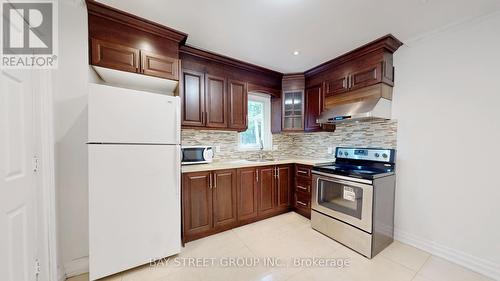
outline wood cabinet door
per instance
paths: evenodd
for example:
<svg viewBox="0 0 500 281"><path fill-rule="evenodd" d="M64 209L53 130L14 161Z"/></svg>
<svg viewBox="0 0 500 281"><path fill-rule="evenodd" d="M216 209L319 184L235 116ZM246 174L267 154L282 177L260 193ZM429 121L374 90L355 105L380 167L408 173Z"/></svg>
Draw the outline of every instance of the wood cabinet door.
<svg viewBox="0 0 500 281"><path fill-rule="evenodd" d="M205 78L206 80L205 84L206 88L205 96L206 120L205 126L215 128L227 128L228 123L227 118L227 106L226 83L226 79L222 77L206 74Z"/></svg>
<svg viewBox="0 0 500 281"><path fill-rule="evenodd" d="M324 95L326 96L330 96L347 92L349 90L348 79L348 75L345 75L341 74L337 76L335 76L325 81L323 86L324 90Z"/></svg>
<svg viewBox="0 0 500 281"><path fill-rule="evenodd" d="M264 215L272 213L275 211L276 201L276 185L275 166L267 166L258 168L259 180L258 184L259 190L258 211L259 215Z"/></svg>
<svg viewBox="0 0 500 281"><path fill-rule="evenodd" d="M241 81L229 80L228 85L228 104L229 102L228 111L228 115L229 121L228 128L236 129L240 131L243 131L247 129L247 102L248 98L247 91L247 84Z"/></svg>
<svg viewBox="0 0 500 281"><path fill-rule="evenodd" d="M139 50L134 48L129 47L118 44L91 38L91 64L93 65L105 67L123 71L132 72L139 72Z"/></svg>
<svg viewBox="0 0 500 281"><path fill-rule="evenodd" d="M211 183L211 172L195 172L193 173L187 173L183 174L182 189L183 207L183 211L182 215L183 219L183 237L189 239L190 236L202 235L212 229L213 221L213 208Z"/></svg>
<svg viewBox="0 0 500 281"><path fill-rule="evenodd" d="M179 80L179 60L177 59L152 53L147 51L141 50L141 73L147 75L168 79L175 80Z"/></svg>
<svg viewBox="0 0 500 281"><path fill-rule="evenodd" d="M253 167L249 168L243 168L237 170L237 181L238 215L238 219L240 222L246 220L256 218L258 215L258 183L259 181L257 169Z"/></svg>
<svg viewBox="0 0 500 281"><path fill-rule="evenodd" d="M318 131L322 129L319 123L317 123L317 119L323 110L323 99L324 101L322 90L322 85L317 85L307 89L305 95L306 108L305 113L305 126L304 131Z"/></svg>
<svg viewBox="0 0 500 281"><path fill-rule="evenodd" d="M350 86L350 90L354 90L376 84L382 81L382 63L377 63L377 64L365 67L354 72L350 76L349 82Z"/></svg>
<svg viewBox="0 0 500 281"><path fill-rule="evenodd" d="M272 97L271 100L271 131L273 134L276 133L280 133L282 130L282 102L281 98L276 97Z"/></svg>
<svg viewBox="0 0 500 281"><path fill-rule="evenodd" d="M188 70L183 70L182 75L182 88L181 92L182 106L182 126L190 126L201 127L205 126L204 112L205 112L204 78L204 74L199 72Z"/></svg>
<svg viewBox="0 0 500 281"><path fill-rule="evenodd" d="M221 170L213 171L213 200L214 228L226 228L236 224L237 222L237 183L236 172L235 168L230 170Z"/></svg>
<svg viewBox="0 0 500 281"><path fill-rule="evenodd" d="M281 209L288 208L291 204L292 177L293 173L293 166L289 165L281 165L277 167L277 208Z"/></svg>

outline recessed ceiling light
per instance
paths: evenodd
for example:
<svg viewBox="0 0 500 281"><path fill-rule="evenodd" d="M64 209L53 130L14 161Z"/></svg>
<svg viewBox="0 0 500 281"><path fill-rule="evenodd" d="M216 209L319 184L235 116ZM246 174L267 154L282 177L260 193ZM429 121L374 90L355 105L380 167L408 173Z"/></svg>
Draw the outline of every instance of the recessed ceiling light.
<svg viewBox="0 0 500 281"><path fill-rule="evenodd" d="M296 51L293 52L293 55L297 56L298 54L299 56L300 52L296 50Z"/></svg>

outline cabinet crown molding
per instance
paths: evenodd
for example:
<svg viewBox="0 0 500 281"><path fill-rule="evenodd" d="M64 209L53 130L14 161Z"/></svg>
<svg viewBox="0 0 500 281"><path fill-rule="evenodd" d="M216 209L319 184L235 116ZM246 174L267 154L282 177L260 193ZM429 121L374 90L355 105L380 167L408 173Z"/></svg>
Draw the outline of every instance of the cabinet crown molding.
<svg viewBox="0 0 500 281"><path fill-rule="evenodd" d="M271 76L275 76L280 78L284 75L282 73L275 71L259 66L242 61L222 55L218 54L191 46L187 45L182 45L184 46L180 46L179 52L185 54L216 62L228 65L252 72L257 72L266 74Z"/></svg>
<svg viewBox="0 0 500 281"><path fill-rule="evenodd" d="M85 0L89 14L117 22L121 24L163 37L176 42L181 45L185 44L188 35L187 34L149 20L137 16L120 10L98 2L94 0Z"/></svg>
<svg viewBox="0 0 500 281"><path fill-rule="evenodd" d="M375 51L380 51L384 50L393 53L400 47L404 44L391 34L388 34L384 36L364 45L333 59L323 63L313 68L306 71L304 76L308 77L328 70L333 67L340 65L346 62L357 58Z"/></svg>

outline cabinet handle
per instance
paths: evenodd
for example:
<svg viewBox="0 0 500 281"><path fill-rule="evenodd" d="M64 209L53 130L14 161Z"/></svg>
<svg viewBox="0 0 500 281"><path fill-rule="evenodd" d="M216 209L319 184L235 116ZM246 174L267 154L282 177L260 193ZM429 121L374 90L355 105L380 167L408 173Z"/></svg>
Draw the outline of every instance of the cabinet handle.
<svg viewBox="0 0 500 281"><path fill-rule="evenodd" d="M206 112L201 112L201 123L204 124L205 122L205 117L204 119L205 113Z"/></svg>
<svg viewBox="0 0 500 281"><path fill-rule="evenodd" d="M298 173L304 174L308 174L308 171L298 170Z"/></svg>
<svg viewBox="0 0 500 281"><path fill-rule="evenodd" d="M297 200L297 202L296 200L297 204L307 207L307 204L303 202Z"/></svg>
<svg viewBox="0 0 500 281"><path fill-rule="evenodd" d="M279 168L276 168L276 173L278 181L280 179L279 174Z"/></svg>
<svg viewBox="0 0 500 281"><path fill-rule="evenodd" d="M218 187L217 186L217 177L216 173L213 173L214 184L214 188Z"/></svg>
<svg viewBox="0 0 500 281"><path fill-rule="evenodd" d="M297 188L308 191L308 188L298 185L297 184Z"/></svg>
<svg viewBox="0 0 500 281"><path fill-rule="evenodd" d="M256 173L256 182L259 182L259 171L257 168Z"/></svg>
<svg viewBox="0 0 500 281"><path fill-rule="evenodd" d="M209 176L209 188L212 189L212 173L210 173Z"/></svg>
<svg viewBox="0 0 500 281"><path fill-rule="evenodd" d="M343 88L346 89L347 87L347 83L348 77L346 76L343 80Z"/></svg>

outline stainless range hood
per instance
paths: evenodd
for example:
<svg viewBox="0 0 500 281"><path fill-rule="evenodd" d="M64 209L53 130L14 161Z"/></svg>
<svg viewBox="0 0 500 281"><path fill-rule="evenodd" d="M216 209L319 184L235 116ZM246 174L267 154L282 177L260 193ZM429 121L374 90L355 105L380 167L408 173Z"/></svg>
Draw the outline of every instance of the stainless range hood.
<svg viewBox="0 0 500 281"><path fill-rule="evenodd" d="M342 122L347 122L378 119L391 119L392 87L380 84L371 87L343 94L325 98L325 110L318 119L318 123L323 124L334 124Z"/></svg>

